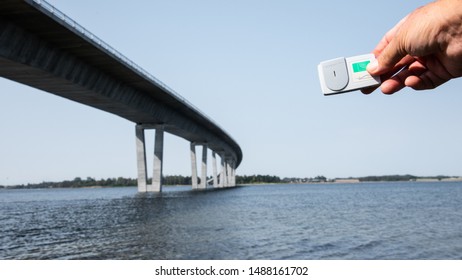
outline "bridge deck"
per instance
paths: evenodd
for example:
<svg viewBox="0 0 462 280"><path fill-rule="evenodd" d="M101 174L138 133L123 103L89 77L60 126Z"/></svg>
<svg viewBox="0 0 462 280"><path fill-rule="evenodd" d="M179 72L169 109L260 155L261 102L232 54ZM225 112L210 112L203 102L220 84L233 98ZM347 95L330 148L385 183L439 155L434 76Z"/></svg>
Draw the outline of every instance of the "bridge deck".
<svg viewBox="0 0 462 280"><path fill-rule="evenodd" d="M83 28L52 7L37 4L38 0L1 0L0 5L0 76L112 113L137 123L146 124L165 124L164 130L193 142L206 142L211 150L224 153L234 159L237 167L242 159L242 152L236 141L217 124L183 98L144 71Z"/></svg>

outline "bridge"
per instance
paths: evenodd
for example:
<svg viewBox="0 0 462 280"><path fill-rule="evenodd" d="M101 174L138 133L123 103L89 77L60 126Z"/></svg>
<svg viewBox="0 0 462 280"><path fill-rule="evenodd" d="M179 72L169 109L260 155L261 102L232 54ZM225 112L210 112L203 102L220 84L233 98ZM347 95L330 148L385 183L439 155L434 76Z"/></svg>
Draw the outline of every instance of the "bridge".
<svg viewBox="0 0 462 280"><path fill-rule="evenodd" d="M164 131L190 141L192 180L192 189L207 188L207 158L208 150L212 150L213 182L214 187L229 187L235 185L235 171L242 161L242 150L235 140L222 128L188 101L76 22L45 1L41 0L1 0L0 5L0 76L119 116L135 123L138 187L138 192L162 192L162 175ZM148 184L148 174L146 164L145 133L147 129L155 129L154 159L152 184ZM198 173L196 146L202 146L200 184ZM221 160L221 171L217 167L217 154Z"/></svg>

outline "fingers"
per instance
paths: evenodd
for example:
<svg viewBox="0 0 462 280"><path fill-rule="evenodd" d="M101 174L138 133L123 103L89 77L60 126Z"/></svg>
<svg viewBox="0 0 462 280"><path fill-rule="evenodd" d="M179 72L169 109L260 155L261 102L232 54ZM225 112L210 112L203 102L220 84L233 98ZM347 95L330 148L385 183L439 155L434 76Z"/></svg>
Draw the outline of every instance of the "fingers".
<svg viewBox="0 0 462 280"><path fill-rule="evenodd" d="M399 72L395 75L387 79L382 83L380 87L381 91L385 94L392 94L400 90L405 87L410 87L416 90L424 90L433 89L450 80L450 76L445 76L440 73L431 70L427 68L426 63L419 60L417 60L412 63L406 68Z"/></svg>
<svg viewBox="0 0 462 280"><path fill-rule="evenodd" d="M400 90L405 87L406 73L401 74L400 72L401 76L398 74L398 75L388 79L384 80L382 84L379 86L370 87L361 89L361 92L366 95L371 93L380 87L382 93L389 95L394 93Z"/></svg>
<svg viewBox="0 0 462 280"><path fill-rule="evenodd" d="M382 83L380 87L383 93L387 94L391 94L403 88L405 79L406 79L406 75L409 75L410 71L404 71L404 69L409 68L409 66L416 62L416 60L414 57L407 55L392 67L392 69L386 73L380 75ZM370 94L379 87L370 87L360 90L364 94ZM387 80L394 79L391 81Z"/></svg>
<svg viewBox="0 0 462 280"><path fill-rule="evenodd" d="M400 90L405 87L405 81L408 75L409 74L407 69L402 71L393 77L384 81L381 85L380 88L382 92L383 93L389 95L394 93Z"/></svg>
<svg viewBox="0 0 462 280"><path fill-rule="evenodd" d="M405 81L405 85L414 89L415 90L422 90L433 89L443 84L453 78L453 77L438 60L432 57L425 58L420 59L412 64L411 65L410 69L413 75L408 76Z"/></svg>
<svg viewBox="0 0 462 280"><path fill-rule="evenodd" d="M409 76L405 81L405 85L414 89L415 90L422 90L433 89L439 86L448 81L448 79L444 79L438 76L435 73L428 71L427 71L419 76Z"/></svg>

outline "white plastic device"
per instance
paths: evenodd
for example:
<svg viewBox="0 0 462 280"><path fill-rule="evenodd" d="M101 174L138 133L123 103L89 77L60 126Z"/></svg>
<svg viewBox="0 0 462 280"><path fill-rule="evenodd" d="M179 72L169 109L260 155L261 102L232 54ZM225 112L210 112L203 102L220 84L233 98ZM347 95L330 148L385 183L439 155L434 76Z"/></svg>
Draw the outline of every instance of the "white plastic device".
<svg viewBox="0 0 462 280"><path fill-rule="evenodd" d="M318 66L318 71L322 92L326 95L333 95L356 90L367 87L380 85L381 81L379 76L371 76L366 70L367 65L377 58L372 54L366 54L347 58L341 57L334 59L321 62Z"/></svg>

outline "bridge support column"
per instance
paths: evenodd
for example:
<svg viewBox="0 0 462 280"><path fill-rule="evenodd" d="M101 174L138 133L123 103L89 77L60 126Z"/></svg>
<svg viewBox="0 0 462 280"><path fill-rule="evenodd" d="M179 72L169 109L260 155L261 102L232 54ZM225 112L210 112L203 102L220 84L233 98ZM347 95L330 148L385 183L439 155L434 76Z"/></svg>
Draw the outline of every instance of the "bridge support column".
<svg viewBox="0 0 462 280"><path fill-rule="evenodd" d="M218 187L218 182L217 171L217 167L216 154L213 150L212 154L212 158L213 172L213 187L216 188Z"/></svg>
<svg viewBox="0 0 462 280"><path fill-rule="evenodd" d="M231 169L230 162L228 161L226 161L226 172L227 176L226 177L227 187L229 187L233 186L231 180L232 175L231 174Z"/></svg>
<svg viewBox="0 0 462 280"><path fill-rule="evenodd" d="M203 189L207 188L207 155L208 151L207 144L200 144L192 142L190 145L191 149L191 161L192 177L191 175L192 181L192 188L195 189ZM202 151L201 172L200 183L199 185L198 178L197 161L196 150L196 146L198 145L202 145Z"/></svg>
<svg viewBox="0 0 462 280"><path fill-rule="evenodd" d="M220 176L219 187L221 188L226 187L226 173L225 162L225 158L224 154L220 154L221 160L221 169Z"/></svg>
<svg viewBox="0 0 462 280"><path fill-rule="evenodd" d="M140 125L136 125L136 141L137 163L137 169L138 179L137 183L138 187L138 192L146 192L147 190L147 173L146 160L145 137L144 128Z"/></svg>
<svg viewBox="0 0 462 280"><path fill-rule="evenodd" d="M195 143L191 142L190 146L191 154L191 164L192 174L191 178L192 182L192 189L197 189L198 187L197 165L196 154L196 148Z"/></svg>
<svg viewBox="0 0 462 280"><path fill-rule="evenodd" d="M163 160L163 152L164 134L164 130L163 126L159 125L160 126L156 126L155 131L154 155L152 185L148 187L148 191L153 192L162 192L162 182Z"/></svg>
<svg viewBox="0 0 462 280"><path fill-rule="evenodd" d="M231 186L236 186L236 177L235 170L236 172L235 166L235 162L233 159L231 162Z"/></svg>
<svg viewBox="0 0 462 280"><path fill-rule="evenodd" d="M200 188L202 189L206 189L207 187L207 153L208 151L207 144L203 144L202 147L202 155L201 174L201 181Z"/></svg>
<svg viewBox="0 0 462 280"><path fill-rule="evenodd" d="M218 186L219 188L223 188L224 184L223 186L223 158L221 153L219 154L220 156L220 171L218 181Z"/></svg>
<svg viewBox="0 0 462 280"><path fill-rule="evenodd" d="M151 186L147 184L147 173L146 156L145 133L146 126L139 123L136 127L136 140L137 162L138 184L138 192L161 192L162 188L163 144L163 140L164 130L162 125L155 126L156 130L155 136L154 153L153 178ZM153 128L149 126L148 128Z"/></svg>

